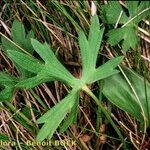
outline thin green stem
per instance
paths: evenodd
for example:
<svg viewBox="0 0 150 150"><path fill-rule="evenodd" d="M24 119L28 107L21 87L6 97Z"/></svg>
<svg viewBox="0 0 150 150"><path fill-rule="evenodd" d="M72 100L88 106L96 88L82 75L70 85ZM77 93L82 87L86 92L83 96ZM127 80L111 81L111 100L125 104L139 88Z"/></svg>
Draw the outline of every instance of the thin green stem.
<svg viewBox="0 0 150 150"><path fill-rule="evenodd" d="M102 112L100 107L98 107L97 112L97 120L96 125L96 129L98 132L101 124L102 126L103 121L102 123ZM103 101L102 100L102 91L101 93L102 82L100 82L102 81L98 82L99 90L99 94L98 99L99 97L99 102Z"/></svg>
<svg viewBox="0 0 150 150"><path fill-rule="evenodd" d="M30 90L31 93L34 97L43 107L43 108L48 109L48 108L45 104L36 93L32 90Z"/></svg>
<svg viewBox="0 0 150 150"><path fill-rule="evenodd" d="M34 127L35 126L24 114L19 111L9 102L4 102L14 113L17 112L17 114L21 117L30 125Z"/></svg>
<svg viewBox="0 0 150 150"><path fill-rule="evenodd" d="M121 133L113 121L110 114L109 113L102 105L99 100L92 92L87 86L85 86L81 89L84 91L90 96L101 109L102 111L110 122L112 126L118 135L122 142L124 146L124 149L127 149L126 146L124 139Z"/></svg>

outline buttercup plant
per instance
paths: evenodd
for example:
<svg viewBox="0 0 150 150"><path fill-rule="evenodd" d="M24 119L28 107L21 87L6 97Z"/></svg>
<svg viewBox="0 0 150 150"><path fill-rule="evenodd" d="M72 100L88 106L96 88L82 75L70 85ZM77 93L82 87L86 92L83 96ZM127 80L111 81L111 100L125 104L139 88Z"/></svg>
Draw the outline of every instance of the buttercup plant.
<svg viewBox="0 0 150 150"><path fill-rule="evenodd" d="M150 13L150 2L148 1L140 1L142 2L136 1L125 1L126 7L126 12L122 7L119 1L109 1L108 4L103 6L103 14L105 21L109 24L114 25L114 29L109 30L108 35L108 42L109 42L111 46L115 46L117 44L121 42L122 44L122 49L123 51L127 51L131 48L133 49L138 45L139 41L137 34L138 25L143 19L144 18L148 17Z"/></svg>
<svg viewBox="0 0 150 150"><path fill-rule="evenodd" d="M0 149L89 149L148 149L150 139L149 135L150 123L150 82L149 54L148 50L149 44L149 27L150 1L62 1L29 1L15 1L2 0L0 3L1 8L0 23L1 27L0 36L0 63L0 108L1 116ZM76 140L76 145L62 145L60 140L69 140ZM3 144L10 141L15 141L15 146ZM42 145L47 139L53 145ZM58 60L57 52L63 61ZM111 56L111 58L107 63L107 57ZM55 144L55 140L59 142L59 146ZM98 18L103 22L99 23ZM76 39L78 32L78 42ZM68 66L72 71L68 71ZM122 53L125 58L121 57ZM96 12L100 15L96 16ZM52 42L52 46L48 45Z"/></svg>
<svg viewBox="0 0 150 150"><path fill-rule="evenodd" d="M90 30L89 32L88 39L85 35L83 31L79 31L79 46L81 51L82 67L82 76L80 79L73 76L59 61L47 43L42 44L35 39L31 39L31 42L34 49L40 56L44 62L42 62L29 55L24 53L17 50L7 50L7 53L11 60L20 67L34 74L31 77L27 78L20 79L18 83L15 84L15 89L21 88L26 89L32 88L42 83L49 81L60 81L70 86L71 90L67 96L37 120L37 123L40 124L44 123L43 127L40 130L37 136L37 141L41 141L48 137L50 139L66 115L70 112L68 117L62 126L61 131L65 131L66 128L76 120L76 116L75 111L77 114L77 109L79 101L79 95L80 91L85 91L96 103L100 107L107 118L109 120L121 139L123 140L120 132L115 125L112 120L109 114L101 104L97 97L94 95L88 87L88 85L117 73L119 71L115 69L120 62L122 61L123 57L121 56L112 59L107 62L102 66L96 67L97 56L99 51L103 35L104 28L100 29L99 21L97 15L94 15L91 20Z"/></svg>

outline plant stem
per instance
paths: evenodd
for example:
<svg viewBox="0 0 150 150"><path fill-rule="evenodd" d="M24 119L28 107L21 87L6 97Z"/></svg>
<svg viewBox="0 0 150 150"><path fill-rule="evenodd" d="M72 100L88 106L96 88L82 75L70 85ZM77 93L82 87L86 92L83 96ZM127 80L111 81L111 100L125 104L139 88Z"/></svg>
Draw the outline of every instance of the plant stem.
<svg viewBox="0 0 150 150"><path fill-rule="evenodd" d="M5 103L14 113L17 112L17 114L21 117L30 125L34 127L35 126L24 114L19 111L9 102L5 102Z"/></svg>
<svg viewBox="0 0 150 150"><path fill-rule="evenodd" d="M96 130L99 131L100 125L104 124L103 123L102 118L102 112L100 107L98 107L97 112L97 117ZM101 87L102 86L102 82L100 82L102 81L98 82L98 84L100 91L99 89L99 93L98 100L99 98L99 103L101 103L102 99L102 94L100 86Z"/></svg>
<svg viewBox="0 0 150 150"><path fill-rule="evenodd" d="M40 98L33 90L30 90L31 93L34 97L43 107L43 108L48 109L48 108Z"/></svg>
<svg viewBox="0 0 150 150"><path fill-rule="evenodd" d="M101 109L102 111L110 122L112 126L118 135L124 145L124 149L127 149L126 146L124 139L121 133L113 121L110 114L109 113L102 105L99 100L92 92L87 86L85 86L81 89L84 91L90 96Z"/></svg>

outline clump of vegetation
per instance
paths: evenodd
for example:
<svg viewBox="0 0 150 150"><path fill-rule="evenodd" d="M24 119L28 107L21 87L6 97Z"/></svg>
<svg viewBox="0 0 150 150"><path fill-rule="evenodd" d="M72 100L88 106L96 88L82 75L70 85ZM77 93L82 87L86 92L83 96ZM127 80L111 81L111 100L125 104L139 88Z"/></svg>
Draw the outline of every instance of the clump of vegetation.
<svg viewBox="0 0 150 150"><path fill-rule="evenodd" d="M2 11L1 16L1 54L0 90L1 112L1 130L0 137L2 149L39 149L98 149L147 149L150 143L148 134L150 126L150 100L149 67L149 56L147 52L147 48L150 42L148 33L149 25L150 2L127 1L123 2L115 1L108 2L68 1L65 2L59 1L44 2L40 1L13 2L6 0L1 2ZM73 140L77 144L68 144L63 141ZM47 143L42 146L42 142Z"/></svg>

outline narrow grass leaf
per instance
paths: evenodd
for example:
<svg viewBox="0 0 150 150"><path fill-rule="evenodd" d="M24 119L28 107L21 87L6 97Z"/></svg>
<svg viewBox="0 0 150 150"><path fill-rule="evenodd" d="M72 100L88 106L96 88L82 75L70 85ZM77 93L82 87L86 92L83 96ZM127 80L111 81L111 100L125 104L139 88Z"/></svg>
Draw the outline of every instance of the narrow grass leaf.
<svg viewBox="0 0 150 150"><path fill-rule="evenodd" d="M75 20L70 14L69 12L68 14L68 12L64 6L60 3L57 1L52 1L52 2L56 8L57 9L62 13L65 15L63 16L66 16L74 26L78 32L78 30L81 30L81 28Z"/></svg>

